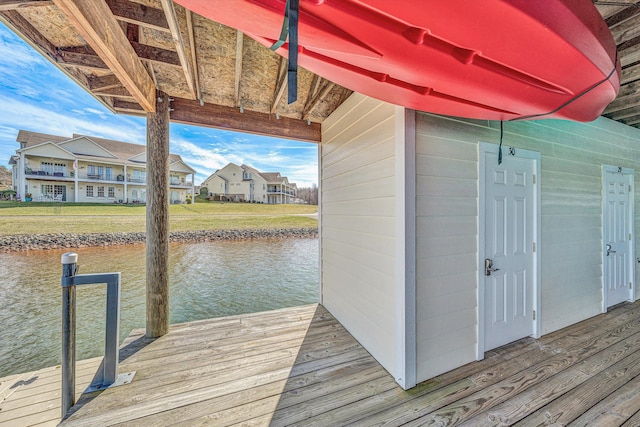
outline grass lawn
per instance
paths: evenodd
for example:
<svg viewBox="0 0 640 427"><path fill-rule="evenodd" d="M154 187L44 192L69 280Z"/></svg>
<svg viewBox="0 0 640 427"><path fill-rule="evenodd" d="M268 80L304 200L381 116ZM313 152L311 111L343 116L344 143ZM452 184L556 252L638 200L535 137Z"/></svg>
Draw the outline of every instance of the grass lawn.
<svg viewBox="0 0 640 427"><path fill-rule="evenodd" d="M87 203L8 202L0 201L0 235L22 234L77 233L126 232L145 231L146 206L142 205L91 204ZM317 227L317 220L306 215L317 213L317 206L301 205L272 205L237 203L203 202L194 204L170 205L170 231L233 229Z"/></svg>

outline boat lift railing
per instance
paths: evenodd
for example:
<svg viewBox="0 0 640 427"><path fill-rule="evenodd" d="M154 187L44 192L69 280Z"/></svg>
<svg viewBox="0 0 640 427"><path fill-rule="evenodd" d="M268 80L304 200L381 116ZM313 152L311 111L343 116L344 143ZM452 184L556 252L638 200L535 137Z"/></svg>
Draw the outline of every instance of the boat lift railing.
<svg viewBox="0 0 640 427"><path fill-rule="evenodd" d="M91 383L85 391L87 393L102 390L107 388L130 383L134 376L135 372L118 375L118 349L120 314L119 309L120 301L121 273L77 274L78 269L77 264L78 254L69 252L62 255L62 275L61 279L62 295L62 404L61 410L63 419L69 410L75 403L76 334L76 286L91 284L107 284L105 354L102 362Z"/></svg>

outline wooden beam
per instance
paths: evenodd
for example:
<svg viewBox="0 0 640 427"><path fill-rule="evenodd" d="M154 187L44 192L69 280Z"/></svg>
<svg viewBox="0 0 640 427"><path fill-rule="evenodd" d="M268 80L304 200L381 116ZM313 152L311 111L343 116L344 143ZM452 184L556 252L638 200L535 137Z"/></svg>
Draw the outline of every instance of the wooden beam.
<svg viewBox="0 0 640 427"><path fill-rule="evenodd" d="M140 116L147 114L136 102L132 102L124 100L114 98L112 101L112 105L113 109L120 113L131 114L131 115Z"/></svg>
<svg viewBox="0 0 640 427"><path fill-rule="evenodd" d="M640 14L640 8L636 7L628 7L617 13L607 18L605 21L610 30L624 22L635 17Z"/></svg>
<svg viewBox="0 0 640 427"><path fill-rule="evenodd" d="M625 119L631 117L640 115L640 105L633 105L628 108L613 112L609 113L605 113L604 116L613 120L620 121L618 120Z"/></svg>
<svg viewBox="0 0 640 427"><path fill-rule="evenodd" d="M8 11L23 8L37 6L49 6L53 5L53 0L0 0L0 11Z"/></svg>
<svg viewBox="0 0 640 427"><path fill-rule="evenodd" d="M238 107L240 106L240 86L242 74L243 62L243 44L244 36L243 32L238 30L236 36L236 54L235 71L234 90L234 94L235 106Z"/></svg>
<svg viewBox="0 0 640 427"><path fill-rule="evenodd" d="M302 112L302 119L307 120L311 112L322 99L332 90L335 85L334 83L324 79L323 85L311 99L306 102Z"/></svg>
<svg viewBox="0 0 640 427"><path fill-rule="evenodd" d="M45 37L28 21L17 11L2 11L0 14L0 18L10 28L24 39L44 56L56 64L57 48Z"/></svg>
<svg viewBox="0 0 640 427"><path fill-rule="evenodd" d="M237 108L217 105L207 104L200 106L198 102L180 98L174 98L172 105L171 119L173 122L245 132L250 133L311 142L321 142L321 128L319 123L309 123L302 120L282 117L278 120L271 114L256 112L245 109L242 114Z"/></svg>
<svg viewBox="0 0 640 427"><path fill-rule="evenodd" d="M53 0L57 7L66 15L78 32L108 66L145 110L152 113L155 109L155 88L152 81L104 0Z"/></svg>
<svg viewBox="0 0 640 427"><path fill-rule="evenodd" d="M202 105L203 102L200 84L199 75L199 71L197 57L197 53L195 41L195 32L193 26L193 15L189 9L185 9L188 37L189 35L189 43L192 63L193 65L194 81L196 92L196 97Z"/></svg>
<svg viewBox="0 0 640 427"><path fill-rule="evenodd" d="M278 73L274 95L270 109L270 113L275 113L278 105L282 97L287 86L287 61L284 57L280 57Z"/></svg>
<svg viewBox="0 0 640 427"><path fill-rule="evenodd" d="M146 336L152 338L159 337L169 332L169 284L168 277L169 233L169 199L168 195L169 171L169 96L158 90L155 111L147 113L147 159L146 166L147 180L146 189L147 195L146 206Z"/></svg>
<svg viewBox="0 0 640 427"><path fill-rule="evenodd" d="M122 98L133 101L133 98L128 91L124 86L118 86L120 87L115 87L102 89L94 91L94 94L101 96L105 96L118 98Z"/></svg>
<svg viewBox="0 0 640 427"><path fill-rule="evenodd" d="M179 23L177 17L174 5L173 0L160 0L163 7L170 30L183 71L189 92L192 98L196 100L196 93L191 62L188 57Z"/></svg>
<svg viewBox="0 0 640 427"><path fill-rule="evenodd" d="M181 66L180 58L176 52L158 47L141 44L134 41L129 41L130 44L139 58L156 63L177 66Z"/></svg>
<svg viewBox="0 0 640 427"><path fill-rule="evenodd" d="M611 103L607 106L603 114L608 115L615 112L623 110L640 103L640 94L635 95L630 95L621 99L617 98Z"/></svg>
<svg viewBox="0 0 640 427"><path fill-rule="evenodd" d="M70 66L93 69L99 69L108 70L109 68L100 57L92 53L88 53L73 49L60 49L57 53L57 62L63 65Z"/></svg>
<svg viewBox="0 0 640 427"><path fill-rule="evenodd" d="M163 10L151 7L125 0L105 0L111 11L118 20L148 27L164 32L169 32L169 26Z"/></svg>
<svg viewBox="0 0 640 427"><path fill-rule="evenodd" d="M622 85L631 83L640 80L640 62L636 62L622 69L621 78L621 83Z"/></svg>
<svg viewBox="0 0 640 427"><path fill-rule="evenodd" d="M115 75L107 75L105 76L101 76L91 77L88 81L89 89L93 91L97 91L110 89L116 87L122 86L121 82L118 79Z"/></svg>

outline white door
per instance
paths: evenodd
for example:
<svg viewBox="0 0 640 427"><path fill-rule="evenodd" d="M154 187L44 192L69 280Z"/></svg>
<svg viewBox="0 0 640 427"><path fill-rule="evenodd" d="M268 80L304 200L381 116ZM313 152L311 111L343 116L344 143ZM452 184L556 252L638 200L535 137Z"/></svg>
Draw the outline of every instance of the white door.
<svg viewBox="0 0 640 427"><path fill-rule="evenodd" d="M603 287L603 311L616 304L633 299L634 278L632 273L633 269L633 170L604 165L603 170Z"/></svg>
<svg viewBox="0 0 640 427"><path fill-rule="evenodd" d="M481 290L484 298L484 350L488 350L534 334L534 299L536 288L536 248L537 204L535 187L537 163L535 158L518 157L518 150L511 149L503 157L503 162L499 166L497 153L484 150L484 186L484 219L483 223L484 259L480 259Z"/></svg>

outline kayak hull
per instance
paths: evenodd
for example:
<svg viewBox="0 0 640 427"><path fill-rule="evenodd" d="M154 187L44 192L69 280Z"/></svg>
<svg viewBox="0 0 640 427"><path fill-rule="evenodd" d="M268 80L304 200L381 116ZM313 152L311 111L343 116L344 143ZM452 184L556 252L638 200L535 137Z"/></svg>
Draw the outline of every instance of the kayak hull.
<svg viewBox="0 0 640 427"><path fill-rule="evenodd" d="M447 0L300 0L298 62L302 67L344 87L390 103L428 112L470 118L496 120L551 118L588 121L596 119L618 94L620 81L620 66L613 37L591 0ZM205 17L243 32L265 46L272 46L280 36L286 0L175 0L181 5ZM289 45L285 42L276 52L287 57Z"/></svg>

